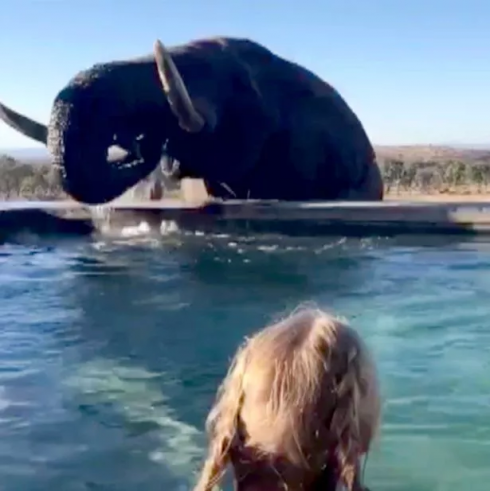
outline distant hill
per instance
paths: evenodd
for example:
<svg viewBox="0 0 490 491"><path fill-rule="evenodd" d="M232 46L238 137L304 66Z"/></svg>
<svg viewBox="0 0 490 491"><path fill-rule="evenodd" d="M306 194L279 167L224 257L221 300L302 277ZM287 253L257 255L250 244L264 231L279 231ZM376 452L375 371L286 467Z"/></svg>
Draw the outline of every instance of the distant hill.
<svg viewBox="0 0 490 491"><path fill-rule="evenodd" d="M479 161L490 162L490 144L477 144L471 145L455 144L453 145L375 145L375 149L379 159L382 161L388 159L398 159L408 162L421 162L426 161L441 162L455 160L467 162L474 162ZM49 162L49 154L45 148L41 147L39 148L10 148L0 149L0 154L9 155L20 161L28 163L45 163Z"/></svg>
<svg viewBox="0 0 490 491"><path fill-rule="evenodd" d="M490 162L490 145L478 145L479 148L471 147L466 148L461 146L416 145L389 146L379 145L375 147L377 155L380 160L391 159L399 159L405 162L425 162L429 161L436 162L461 161L468 163L473 162Z"/></svg>
<svg viewBox="0 0 490 491"><path fill-rule="evenodd" d="M458 148L475 149L486 150L490 150L490 144L471 144L465 143L467 144L461 143L447 143L443 145L438 145L440 146Z"/></svg>

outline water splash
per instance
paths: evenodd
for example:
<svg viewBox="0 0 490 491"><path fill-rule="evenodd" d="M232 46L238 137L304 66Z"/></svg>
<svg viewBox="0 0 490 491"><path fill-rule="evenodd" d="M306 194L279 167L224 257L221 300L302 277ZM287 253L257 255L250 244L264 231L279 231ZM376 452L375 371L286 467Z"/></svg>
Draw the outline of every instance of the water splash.
<svg viewBox="0 0 490 491"><path fill-rule="evenodd" d="M90 208L92 220L97 231L97 235L102 238L123 239L139 238L165 236L172 234L178 233L180 230L176 222L169 220L164 220L153 223L147 220L142 220L129 213L126 216L116 215L114 208L107 205L101 205Z"/></svg>

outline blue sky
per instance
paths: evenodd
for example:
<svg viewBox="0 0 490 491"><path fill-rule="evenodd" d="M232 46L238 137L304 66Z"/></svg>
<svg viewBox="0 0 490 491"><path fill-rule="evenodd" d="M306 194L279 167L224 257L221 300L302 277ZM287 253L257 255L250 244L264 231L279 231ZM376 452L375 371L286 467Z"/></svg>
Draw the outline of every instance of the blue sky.
<svg viewBox="0 0 490 491"><path fill-rule="evenodd" d="M303 64L330 82L338 89L362 120L373 142L379 144L448 143L490 143L490 2L486 0L260 0L9 0L3 0L0 21L0 101L41 121L47 122L52 101L59 89L78 71L98 62L140 55L150 51L157 36L166 44L185 42L193 38L211 35L245 36L261 42L279 54ZM0 123L0 148L39 146Z"/></svg>

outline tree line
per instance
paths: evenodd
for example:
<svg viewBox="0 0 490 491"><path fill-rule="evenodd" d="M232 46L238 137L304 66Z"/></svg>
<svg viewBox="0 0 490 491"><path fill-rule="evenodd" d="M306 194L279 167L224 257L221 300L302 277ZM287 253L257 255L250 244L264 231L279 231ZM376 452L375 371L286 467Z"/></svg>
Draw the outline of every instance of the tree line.
<svg viewBox="0 0 490 491"><path fill-rule="evenodd" d="M61 188L57 174L52 166L47 163L38 163L22 162L14 158L7 155L0 155L0 199L4 200L21 199L35 199L50 200L65 199L66 195Z"/></svg>
<svg viewBox="0 0 490 491"><path fill-rule="evenodd" d="M453 160L441 162L430 161L416 162L407 162L400 159L383 159L380 164L387 193L394 194L411 192L430 194L468 192L486 192L490 186L490 161L465 161ZM23 162L6 155L0 155L0 199L6 200L17 199L31 199L54 200L67 198L60 185L57 174L49 163L37 163Z"/></svg>
<svg viewBox="0 0 490 491"><path fill-rule="evenodd" d="M428 194L471 192L477 193L486 192L490 184L490 161L463 161L459 160L437 161L406 162L401 159L387 159L380 163L387 193L416 192Z"/></svg>

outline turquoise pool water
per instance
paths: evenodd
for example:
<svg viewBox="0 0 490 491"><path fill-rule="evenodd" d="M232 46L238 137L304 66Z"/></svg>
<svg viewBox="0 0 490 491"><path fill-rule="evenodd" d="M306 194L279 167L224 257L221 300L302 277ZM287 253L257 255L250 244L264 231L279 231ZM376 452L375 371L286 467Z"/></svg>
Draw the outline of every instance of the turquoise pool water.
<svg viewBox="0 0 490 491"><path fill-rule="evenodd" d="M401 243L393 240L299 239L271 237L249 238L174 234L159 242L96 242L68 241L48 242L35 239L19 244L4 245L0 250L0 485L1 491L158 490L191 490L192 476L204 453L203 422L219 381L236 346L243 337L273 317L308 299L346 317L362 332L378 360L384 396L384 419L381 436L368 461L366 479L372 490L435 491L487 490L490 477L490 302L490 246L483 244L419 238Z"/></svg>

